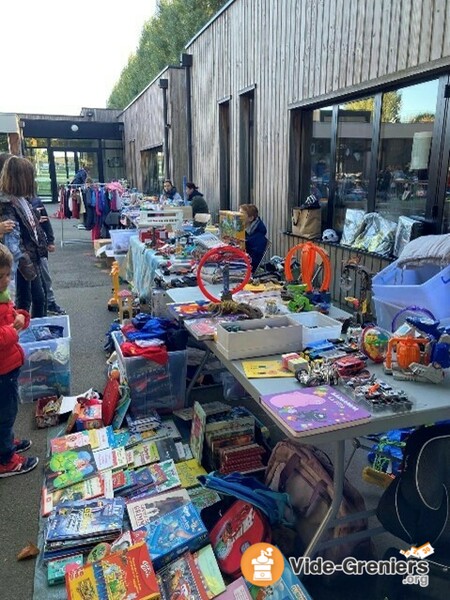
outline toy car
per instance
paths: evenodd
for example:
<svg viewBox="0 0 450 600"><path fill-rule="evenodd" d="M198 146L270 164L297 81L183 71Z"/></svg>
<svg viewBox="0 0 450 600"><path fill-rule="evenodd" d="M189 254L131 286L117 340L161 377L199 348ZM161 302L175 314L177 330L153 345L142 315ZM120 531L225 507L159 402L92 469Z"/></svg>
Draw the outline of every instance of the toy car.
<svg viewBox="0 0 450 600"><path fill-rule="evenodd" d="M356 375L363 370L366 366L366 362L361 358L351 355L338 359L333 363L340 377L352 377Z"/></svg>

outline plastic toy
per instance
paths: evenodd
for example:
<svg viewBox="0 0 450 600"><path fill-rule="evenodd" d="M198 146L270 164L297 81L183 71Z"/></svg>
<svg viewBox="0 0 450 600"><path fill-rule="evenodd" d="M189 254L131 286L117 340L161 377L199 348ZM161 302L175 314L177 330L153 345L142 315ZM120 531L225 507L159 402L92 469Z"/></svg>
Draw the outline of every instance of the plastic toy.
<svg viewBox="0 0 450 600"><path fill-rule="evenodd" d="M361 349L363 353L375 363L382 363L386 356L390 334L386 331L377 326L368 326L363 331L361 337Z"/></svg>
<svg viewBox="0 0 450 600"><path fill-rule="evenodd" d="M296 378L303 386L313 387L323 385L337 385L339 381L339 375L333 363L329 364L320 362L312 362L310 365L308 370L300 370L295 373Z"/></svg>
<svg viewBox="0 0 450 600"><path fill-rule="evenodd" d="M384 364L386 373L392 373L393 370L401 370L408 369L412 363L419 363L425 365L429 364L430 360L430 340L426 338L397 337L393 337L389 340Z"/></svg>
<svg viewBox="0 0 450 600"><path fill-rule="evenodd" d="M328 255L325 250L311 242L296 245L290 249L285 258L285 271L286 281L294 281L291 264L294 256L298 251L301 251L300 269L302 281L306 286L306 292L313 292L314 281L318 274L319 270L323 270L322 284L320 284L319 292L326 292L329 290L331 281L331 263ZM322 259L322 263L318 268L316 264L318 255Z"/></svg>
<svg viewBox="0 0 450 600"><path fill-rule="evenodd" d="M337 359L333 364L338 373L340 377L352 377L356 375L362 371L366 366L365 361L355 356L347 356L342 358Z"/></svg>
<svg viewBox="0 0 450 600"><path fill-rule="evenodd" d="M360 324L368 323L373 321L373 317L371 309L372 285L371 286L372 275L366 267L360 264L359 258L353 257L344 263L340 281L340 286L344 291L348 291L353 288L355 292L359 278L359 297L349 296L344 299L351 303L355 310L355 314L356 322Z"/></svg>
<svg viewBox="0 0 450 600"><path fill-rule="evenodd" d="M244 288L251 278L251 265L250 260L247 254L238 248L231 246L224 246L209 250L201 259L198 265L197 272L197 284L204 296L212 302L218 302L232 299L232 294L236 293ZM223 282L223 290L220 299L212 295L205 287L203 280L202 273L203 269L208 263L216 264L217 275ZM241 270L243 265L245 270L240 283L230 290L230 268L238 263Z"/></svg>
<svg viewBox="0 0 450 600"><path fill-rule="evenodd" d="M112 289L113 295L108 302L108 311L117 311L119 304L119 298L118 296L120 287L119 278L119 263L115 260L112 265L110 273L112 280Z"/></svg>

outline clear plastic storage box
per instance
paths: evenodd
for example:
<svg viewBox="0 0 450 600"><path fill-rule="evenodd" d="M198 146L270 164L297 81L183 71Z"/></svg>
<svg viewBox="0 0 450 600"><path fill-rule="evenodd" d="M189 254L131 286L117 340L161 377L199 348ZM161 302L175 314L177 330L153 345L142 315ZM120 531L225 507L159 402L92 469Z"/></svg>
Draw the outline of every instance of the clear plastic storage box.
<svg viewBox="0 0 450 600"><path fill-rule="evenodd" d="M31 319L29 328L20 333L20 341L25 353L25 362L19 374L19 395L22 403L29 402L48 395L70 395L71 370L70 359L70 347L71 337L69 317L66 315ZM63 337L36 341L36 336L41 337L45 332L44 328L50 325L55 325L63 328Z"/></svg>
<svg viewBox="0 0 450 600"><path fill-rule="evenodd" d="M121 351L120 346L124 338L121 332L111 332L117 354L121 376L129 382L131 400L130 412L134 418L141 418L147 416L151 410L156 410L161 413L170 413L174 410L183 408L185 404L186 388L187 351L181 351L169 352L169 362L165 366L141 357L124 357Z"/></svg>
<svg viewBox="0 0 450 600"><path fill-rule="evenodd" d="M342 323L332 318L317 311L310 311L298 313L290 314L289 317L301 325L301 349L303 349L310 343L326 339L335 339L341 336Z"/></svg>
<svg viewBox="0 0 450 600"><path fill-rule="evenodd" d="M112 249L115 253L125 253L128 251L130 242L130 237L138 235L138 229L117 229L115 230L110 230L110 235L111 239Z"/></svg>

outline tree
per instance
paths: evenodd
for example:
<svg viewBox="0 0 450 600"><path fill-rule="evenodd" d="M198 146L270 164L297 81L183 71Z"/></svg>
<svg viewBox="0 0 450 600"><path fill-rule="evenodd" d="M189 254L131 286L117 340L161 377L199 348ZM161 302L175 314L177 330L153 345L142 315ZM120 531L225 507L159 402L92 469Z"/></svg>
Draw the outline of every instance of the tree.
<svg viewBox="0 0 450 600"><path fill-rule="evenodd" d="M158 0L156 14L144 24L138 48L135 54L131 55L111 93L107 103L107 107L122 109L148 85L168 64L179 64L180 55L186 44L226 2L226 0Z"/></svg>
<svg viewBox="0 0 450 600"><path fill-rule="evenodd" d="M411 117L410 122L413 123L434 122L435 120L435 114L433 113L421 113Z"/></svg>
<svg viewBox="0 0 450 600"><path fill-rule="evenodd" d="M387 123L395 123L400 121L401 100L402 102L401 94L397 91L390 92L383 93L382 116L382 122ZM370 112L372 115L374 106L374 98L372 97L360 100L352 101L345 104L345 110L364 111Z"/></svg>

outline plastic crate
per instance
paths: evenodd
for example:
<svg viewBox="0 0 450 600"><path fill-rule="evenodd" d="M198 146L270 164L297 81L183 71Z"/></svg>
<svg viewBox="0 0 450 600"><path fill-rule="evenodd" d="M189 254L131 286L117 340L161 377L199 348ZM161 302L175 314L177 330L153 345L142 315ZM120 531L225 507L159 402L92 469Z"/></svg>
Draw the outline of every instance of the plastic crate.
<svg viewBox="0 0 450 600"><path fill-rule="evenodd" d="M71 372L70 355L70 347L71 337L69 316L65 315L60 316L53 316L31 319L29 328L20 333L20 342L25 354L25 362L19 374L19 395L22 403L31 402L41 397L53 395L70 395ZM63 326L63 337L59 338L39 341L31 341L35 339L32 332L33 328L38 326L42 327L48 325Z"/></svg>
<svg viewBox="0 0 450 600"><path fill-rule="evenodd" d="M450 264L443 268L436 265L428 264L416 269L401 269L395 261L373 277L372 286L373 294L378 300L401 307L405 307L412 304L430 310L437 319L444 319L450 317Z"/></svg>
<svg viewBox="0 0 450 600"><path fill-rule="evenodd" d="M316 341L327 339L335 339L341 336L342 323L328 316L316 311L312 311L310 312L306 312L290 314L289 317L297 322L301 325L301 348L303 349L309 344Z"/></svg>
<svg viewBox="0 0 450 600"><path fill-rule="evenodd" d="M138 236L138 229L117 229L115 230L110 230L110 235L111 239L112 249L114 253L125 253L129 250L130 239L133 235Z"/></svg>
<svg viewBox="0 0 450 600"><path fill-rule="evenodd" d="M135 419L147 416L151 410L156 410L161 413L170 413L174 410L183 408L185 404L186 388L187 352L183 351L169 352L169 362L165 366L141 357L124 357L121 351L120 346L124 338L121 332L111 332L117 354L121 377L127 380L130 390L131 402L129 411Z"/></svg>

